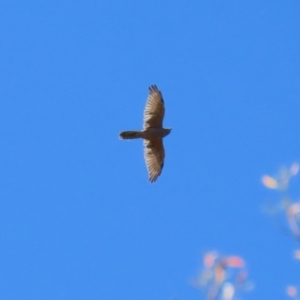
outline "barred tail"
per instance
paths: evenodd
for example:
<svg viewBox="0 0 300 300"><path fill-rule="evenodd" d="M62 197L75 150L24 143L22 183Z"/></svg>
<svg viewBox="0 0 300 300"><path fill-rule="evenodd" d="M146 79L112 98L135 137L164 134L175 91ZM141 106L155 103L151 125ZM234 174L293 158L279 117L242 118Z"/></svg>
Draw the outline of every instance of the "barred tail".
<svg viewBox="0 0 300 300"><path fill-rule="evenodd" d="M125 132L121 132L119 136L120 136L121 139L129 139L142 138L142 132L140 131L123 131Z"/></svg>

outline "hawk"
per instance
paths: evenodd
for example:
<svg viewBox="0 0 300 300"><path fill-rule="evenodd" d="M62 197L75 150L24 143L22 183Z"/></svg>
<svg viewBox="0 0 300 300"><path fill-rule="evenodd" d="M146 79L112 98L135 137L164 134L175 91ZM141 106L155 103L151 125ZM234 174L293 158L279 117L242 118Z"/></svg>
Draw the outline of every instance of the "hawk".
<svg viewBox="0 0 300 300"><path fill-rule="evenodd" d="M144 139L144 156L149 176L149 180L151 183L156 181L156 180L161 173L164 165L165 152L162 139L166 136L171 132L171 128L163 128L163 120L165 112L164 101L162 95L160 91L155 84L149 87L149 93L146 105L144 112L144 129L140 131L124 131L120 133L120 139L133 139L140 138Z"/></svg>

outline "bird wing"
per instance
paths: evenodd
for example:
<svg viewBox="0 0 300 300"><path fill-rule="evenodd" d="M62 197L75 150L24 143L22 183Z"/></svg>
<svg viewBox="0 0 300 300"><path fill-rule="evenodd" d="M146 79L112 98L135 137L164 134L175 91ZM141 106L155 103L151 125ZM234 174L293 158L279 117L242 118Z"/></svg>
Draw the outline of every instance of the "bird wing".
<svg viewBox="0 0 300 300"><path fill-rule="evenodd" d="M164 161L165 153L162 139L155 139L151 140L144 140L144 155L148 171L149 177L149 181L151 182L155 182L157 178L161 173L164 165Z"/></svg>
<svg viewBox="0 0 300 300"><path fill-rule="evenodd" d="M150 127L162 127L165 110L164 105L164 101L161 93L158 89L156 85L151 85L149 88L149 94L144 112L144 129L146 129Z"/></svg>

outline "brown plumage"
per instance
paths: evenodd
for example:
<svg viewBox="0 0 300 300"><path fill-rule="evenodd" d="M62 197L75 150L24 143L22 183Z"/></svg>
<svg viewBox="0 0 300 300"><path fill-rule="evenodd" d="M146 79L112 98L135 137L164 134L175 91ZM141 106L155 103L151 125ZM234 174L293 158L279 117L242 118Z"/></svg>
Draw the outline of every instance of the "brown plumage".
<svg viewBox="0 0 300 300"><path fill-rule="evenodd" d="M140 131L125 131L120 133L120 139L127 139L144 138L144 155L149 175L149 181L154 183L160 174L161 174L164 164L165 153L162 139L166 136L171 132L171 128L163 128L163 120L165 112L164 101L161 93L155 85L151 85L149 88L149 93L146 105L144 112L144 130Z"/></svg>

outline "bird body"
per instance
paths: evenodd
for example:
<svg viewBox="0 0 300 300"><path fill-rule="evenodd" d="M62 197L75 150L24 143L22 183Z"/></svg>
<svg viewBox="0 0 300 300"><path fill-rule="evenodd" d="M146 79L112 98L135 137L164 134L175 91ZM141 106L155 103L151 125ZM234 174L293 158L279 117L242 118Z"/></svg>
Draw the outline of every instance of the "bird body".
<svg viewBox="0 0 300 300"><path fill-rule="evenodd" d="M171 128L163 128L163 121L165 110L164 105L164 101L161 93L155 85L151 85L149 88L149 94L144 112L144 130L138 131L124 131L119 134L121 139L135 139L140 138L144 139L144 155L149 175L149 181L154 183L160 174L161 174L164 164L165 153L163 144L162 139L166 136L171 132Z"/></svg>

